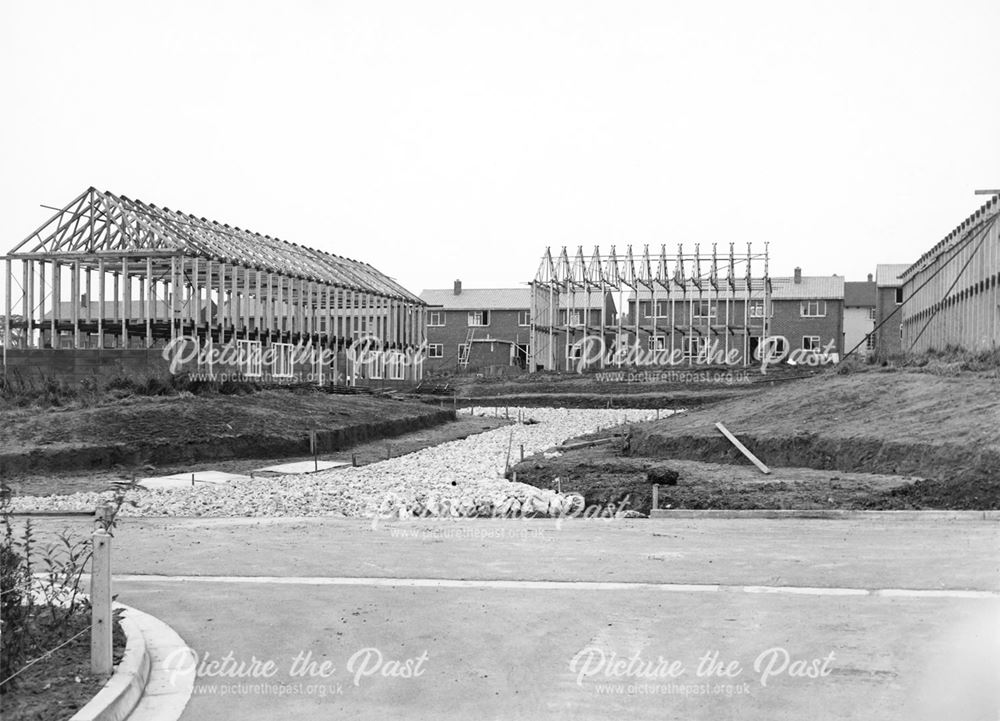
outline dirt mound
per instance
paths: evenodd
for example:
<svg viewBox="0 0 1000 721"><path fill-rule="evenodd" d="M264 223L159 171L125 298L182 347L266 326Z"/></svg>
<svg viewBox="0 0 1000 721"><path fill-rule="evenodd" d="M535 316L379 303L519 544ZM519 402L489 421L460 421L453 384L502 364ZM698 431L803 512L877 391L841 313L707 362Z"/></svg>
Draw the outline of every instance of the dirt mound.
<svg viewBox="0 0 1000 721"><path fill-rule="evenodd" d="M916 371L840 375L832 374L777 386L634 428L631 453L638 456L746 463L740 453L719 434L714 422L722 421L754 453L769 465L921 476L951 483L959 481L988 481L1000 473L1000 382L992 373L965 373L950 378Z"/></svg>
<svg viewBox="0 0 1000 721"><path fill-rule="evenodd" d="M884 509L895 510L918 509L981 510L1000 509L1000 475L990 478L968 479L956 481L926 480L885 492L871 499L871 503L862 507L869 509Z"/></svg>

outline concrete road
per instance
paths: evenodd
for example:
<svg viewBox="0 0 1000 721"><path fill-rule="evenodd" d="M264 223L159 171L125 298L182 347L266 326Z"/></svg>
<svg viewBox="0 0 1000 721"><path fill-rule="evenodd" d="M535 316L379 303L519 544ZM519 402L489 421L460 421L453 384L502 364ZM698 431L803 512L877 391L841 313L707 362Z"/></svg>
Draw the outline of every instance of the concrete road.
<svg viewBox="0 0 1000 721"><path fill-rule="evenodd" d="M201 672L184 718L655 719L947 718L996 720L1000 712L1000 524L994 521L861 520L505 521L410 521L378 524L336 520L124 520L116 535L114 556L119 600L158 616L176 629L198 653Z"/></svg>

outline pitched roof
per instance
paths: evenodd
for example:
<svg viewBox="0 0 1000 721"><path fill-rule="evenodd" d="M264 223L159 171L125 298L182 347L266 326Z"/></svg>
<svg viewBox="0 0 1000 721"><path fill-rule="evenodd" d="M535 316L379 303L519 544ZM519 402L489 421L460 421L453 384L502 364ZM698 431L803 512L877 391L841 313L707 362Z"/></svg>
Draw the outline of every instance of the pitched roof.
<svg viewBox="0 0 1000 721"><path fill-rule="evenodd" d="M914 263L908 266L900 275L906 278L924 268L936 258L943 253L950 250L965 239L968 235L984 225L997 223L1000 216L1000 194L992 196L985 204L967 218L947 236L926 252Z"/></svg>
<svg viewBox="0 0 1000 721"><path fill-rule="evenodd" d="M800 283L795 283L793 277L779 277L771 278L771 296L773 300L826 299L842 299L844 295L844 278L840 276L828 276L815 277L803 276ZM670 293L657 289L653 296L658 300L673 297L677 300L715 299L715 292L708 283L704 283L701 292L692 282L686 282L684 291L671 285ZM748 293L745 283L738 283L734 292L730 294L724 283L719 285L719 299L727 296L740 300L748 298L761 299L765 296L763 279L755 278L751 282L751 289ZM640 301L648 299L650 294L643 289L639 294ZM630 291L628 295L629 302L634 300L636 293Z"/></svg>
<svg viewBox="0 0 1000 721"><path fill-rule="evenodd" d="M172 254L211 259L253 270L260 270L345 288L413 301L419 300L394 280L365 263L203 218L90 187L10 252L22 254L47 253L106 254L111 257L117 252L145 251L157 258Z"/></svg>
<svg viewBox="0 0 1000 721"><path fill-rule="evenodd" d="M474 289L462 289L457 296L452 288L423 290L420 294L420 299L431 306L439 306L447 310L528 310L531 304L530 297L531 292L528 287L522 288Z"/></svg>
<svg viewBox="0 0 1000 721"><path fill-rule="evenodd" d="M876 266L876 285L879 287L900 287L904 284L900 277L911 265L903 262L903 264L880 264Z"/></svg>
<svg viewBox="0 0 1000 721"><path fill-rule="evenodd" d="M844 282L844 303L846 307L874 307L876 304L876 291L877 287L875 282L861 281L863 282Z"/></svg>
<svg viewBox="0 0 1000 721"><path fill-rule="evenodd" d="M843 299L845 282L842 276L832 275L834 276L802 276L800 284L795 282L793 277L776 277L771 279L772 288L771 295L772 300L825 299Z"/></svg>

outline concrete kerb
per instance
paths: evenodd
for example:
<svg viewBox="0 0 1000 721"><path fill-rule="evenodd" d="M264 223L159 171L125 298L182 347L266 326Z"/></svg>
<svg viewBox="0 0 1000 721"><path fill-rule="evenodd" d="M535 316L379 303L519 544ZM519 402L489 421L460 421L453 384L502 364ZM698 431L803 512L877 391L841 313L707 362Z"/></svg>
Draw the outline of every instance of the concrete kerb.
<svg viewBox="0 0 1000 721"><path fill-rule="evenodd" d="M712 509L703 510L685 509L653 509L649 515L650 519L794 519L844 520L867 519L917 520L966 521L1000 520L1000 510L871 510L823 510L748 509L740 510Z"/></svg>
<svg viewBox="0 0 1000 721"><path fill-rule="evenodd" d="M109 679L95 697L82 708L72 717L70 721L119 721L128 717L139 701L148 680L151 666L151 660L143 633L131 615L131 609L115 603L115 609L126 609L121 618L121 626L126 635L126 648L122 659Z"/></svg>
<svg viewBox="0 0 1000 721"><path fill-rule="evenodd" d="M116 603L114 608L123 610L121 625L127 637L125 653L111 677L98 694L72 717L70 721L156 721L174 721L179 718L192 693L196 664L188 662L190 650L173 629L154 617L130 607Z"/></svg>

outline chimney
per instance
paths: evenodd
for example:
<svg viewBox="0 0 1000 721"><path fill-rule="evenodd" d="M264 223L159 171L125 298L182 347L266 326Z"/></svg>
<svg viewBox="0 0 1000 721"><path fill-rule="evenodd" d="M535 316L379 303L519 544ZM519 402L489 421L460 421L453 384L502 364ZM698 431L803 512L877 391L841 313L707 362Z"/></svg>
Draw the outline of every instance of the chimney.
<svg viewBox="0 0 1000 721"><path fill-rule="evenodd" d="M802 280L802 271L801 267L796 267L794 270L794 284L801 284Z"/></svg>
<svg viewBox="0 0 1000 721"><path fill-rule="evenodd" d="M873 274L869 273L867 276L867 282L873 282Z"/></svg>
<svg viewBox="0 0 1000 721"><path fill-rule="evenodd" d="M461 280L454 280L454 288L453 292L456 296L461 294L462 288Z"/></svg>

